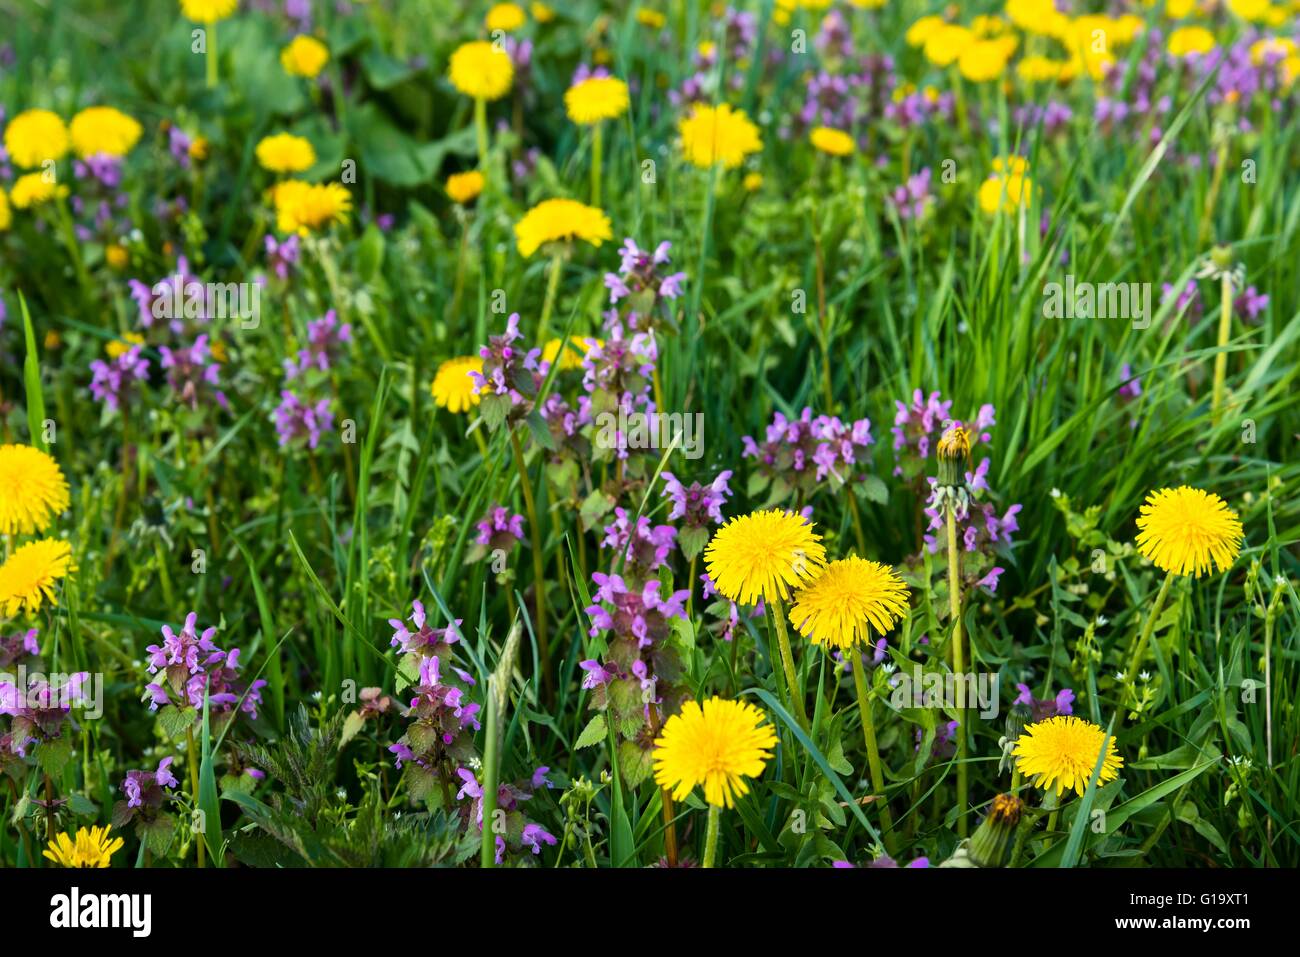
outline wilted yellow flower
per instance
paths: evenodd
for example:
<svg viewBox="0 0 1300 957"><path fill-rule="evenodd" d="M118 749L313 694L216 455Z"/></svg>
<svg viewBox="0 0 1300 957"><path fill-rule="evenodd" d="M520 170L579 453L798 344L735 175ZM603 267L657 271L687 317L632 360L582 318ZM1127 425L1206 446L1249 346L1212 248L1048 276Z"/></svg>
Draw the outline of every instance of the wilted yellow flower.
<svg viewBox="0 0 1300 957"><path fill-rule="evenodd" d="M730 520L715 532L705 551L706 569L719 594L739 604L752 605L760 599L767 601L787 598L791 592L813 579L825 563L825 549L811 523L798 514L780 509L757 511Z"/></svg>
<svg viewBox="0 0 1300 957"><path fill-rule="evenodd" d="M67 188L57 184L43 172L32 172L18 178L11 189L10 198L14 207L21 209L31 208L41 205L67 193Z"/></svg>
<svg viewBox="0 0 1300 957"><path fill-rule="evenodd" d="M284 70L290 75L311 79L317 77L329 60L329 51L325 44L312 36L298 35L286 46L281 50L280 61Z"/></svg>
<svg viewBox="0 0 1300 957"><path fill-rule="evenodd" d="M564 99L569 118L575 123L582 125L590 125L621 116L629 107L628 87L624 81L610 76L591 76L576 83L566 91Z"/></svg>
<svg viewBox="0 0 1300 957"><path fill-rule="evenodd" d="M1102 727L1072 716L1056 716L1024 728L1013 748L1019 770L1039 788L1054 791L1058 796L1071 789L1080 797L1084 794L1106 741L1106 750L1097 783L1098 788L1116 778L1124 760L1116 752L1114 736L1108 737Z"/></svg>
<svg viewBox="0 0 1300 957"><path fill-rule="evenodd" d="M851 555L851 557L828 564L811 583L794 595L788 618L799 633L816 644L847 650L859 644L867 644L871 628L882 637L907 613L909 589L891 567Z"/></svg>
<svg viewBox="0 0 1300 957"><path fill-rule="evenodd" d="M296 173L305 171L314 165L317 157L311 142L305 138L287 133L281 133L265 137L257 145L255 151L258 162L266 170L277 173Z"/></svg>
<svg viewBox="0 0 1300 957"><path fill-rule="evenodd" d="M507 54L488 41L471 41L461 45L451 55L449 67L449 78L458 91L467 96L488 101L499 99L510 91L513 82L514 70L512 61Z"/></svg>
<svg viewBox="0 0 1300 957"><path fill-rule="evenodd" d="M96 106L82 110L73 117L70 124L70 136L73 148L78 156L83 159L98 155L105 156L122 157L134 147L142 134L142 126L131 117L112 107Z"/></svg>
<svg viewBox="0 0 1300 957"><path fill-rule="evenodd" d="M498 30L506 32L511 32L522 28L526 22L526 16L524 10L515 3L504 2L495 4L488 10L484 21L485 27L489 32Z"/></svg>
<svg viewBox="0 0 1300 957"><path fill-rule="evenodd" d="M1189 26L1174 30L1170 35L1167 46L1168 51L1171 55L1181 57L1191 54L1205 54L1215 47L1214 35L1206 28L1198 26Z"/></svg>
<svg viewBox="0 0 1300 957"><path fill-rule="evenodd" d="M852 136L844 131L822 126L814 128L810 134L810 143L819 151L833 156L842 157L850 155L854 150L855 146Z"/></svg>
<svg viewBox="0 0 1300 957"><path fill-rule="evenodd" d="M539 203L527 212L514 226L518 250L525 257L531 256L543 244L581 240L598 247L606 240L612 239L612 228L609 218L602 210L571 199L550 199Z"/></svg>
<svg viewBox="0 0 1300 957"><path fill-rule="evenodd" d="M311 231L336 223L343 223L347 221L352 202L350 192L340 184L333 182L317 185L295 180L289 180L277 185L272 192L277 214L277 227L282 232L306 235Z"/></svg>
<svg viewBox="0 0 1300 957"><path fill-rule="evenodd" d="M235 12L238 5L238 0L180 0L180 6L184 16L194 22L209 24L214 23L227 18Z"/></svg>
<svg viewBox="0 0 1300 957"><path fill-rule="evenodd" d="M89 831L84 827L80 828L75 835L75 841L63 832L57 835L43 852L44 857L65 868L106 868L110 866L111 858L125 843L121 837L110 838L111 826L92 826Z"/></svg>
<svg viewBox="0 0 1300 957"><path fill-rule="evenodd" d="M475 380L470 376L470 372L482 373L483 365L482 359L477 356L466 356L449 359L443 362L436 371L431 390L436 405L456 414L466 411L480 403L480 396L477 392Z"/></svg>
<svg viewBox="0 0 1300 957"><path fill-rule="evenodd" d="M12 618L23 611L35 613L47 602L54 603L54 589L58 580L75 570L72 560L70 543L59 539L43 539L28 543L16 549L0 568L0 612Z"/></svg>
<svg viewBox="0 0 1300 957"><path fill-rule="evenodd" d="M17 534L27 535L45 530L54 516L66 510L70 503L68 484L57 462L47 453L32 446L13 444L0 445L0 534L8 535Z"/></svg>
<svg viewBox="0 0 1300 957"><path fill-rule="evenodd" d="M749 787L745 779L761 776L777 740L774 729L765 722L765 715L751 703L725 700L715 696L701 705L694 701L684 702L681 712L668 719L655 743L653 758L655 781L660 787L671 790L675 800L684 800L698 784L703 786L705 800L713 806L731 808L736 797L748 794Z"/></svg>
<svg viewBox="0 0 1300 957"><path fill-rule="evenodd" d="M449 197L458 204L465 205L471 202L482 193L485 183L485 178L478 169L450 175L446 183L446 191Z"/></svg>
<svg viewBox="0 0 1300 957"><path fill-rule="evenodd" d="M11 161L21 168L32 168L40 166L48 160L59 160L69 151L69 134L61 118L51 111L42 109L31 109L18 114L8 124L5 130L4 145Z"/></svg>
<svg viewBox="0 0 1300 957"><path fill-rule="evenodd" d="M714 107L698 103L679 124L683 148L687 160L697 167L708 168L719 162L728 170L739 166L746 157L761 150L762 144L759 131L743 110L735 109L725 103Z"/></svg>
<svg viewBox="0 0 1300 957"><path fill-rule="evenodd" d="M1149 494L1136 523L1139 531L1136 541L1139 552L1162 570L1180 575L1191 574L1198 578L1215 567L1220 571L1226 570L1238 556L1243 539L1243 529L1237 515L1218 495L1187 486L1172 489L1166 488Z"/></svg>

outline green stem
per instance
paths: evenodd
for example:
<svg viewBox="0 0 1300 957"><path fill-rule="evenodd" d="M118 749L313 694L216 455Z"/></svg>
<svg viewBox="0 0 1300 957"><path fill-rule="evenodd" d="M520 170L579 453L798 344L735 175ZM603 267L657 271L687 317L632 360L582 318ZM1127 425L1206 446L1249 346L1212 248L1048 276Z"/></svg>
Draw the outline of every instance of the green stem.
<svg viewBox="0 0 1300 957"><path fill-rule="evenodd" d="M494 868L496 864L495 822L497 806L499 721L496 687L496 675L489 679L483 763L482 804L482 826L480 856L480 863L483 868Z"/></svg>
<svg viewBox="0 0 1300 957"><path fill-rule="evenodd" d="M953 670L956 677L958 723L956 746L958 805L957 827L960 838L967 836L969 824L966 812L968 791L967 746L967 724L965 711L964 690L965 658L963 644L961 616L960 556L957 545L955 509L949 505L947 509L947 537L950 614L953 621L953 629L951 642Z"/></svg>
<svg viewBox="0 0 1300 957"><path fill-rule="evenodd" d="M553 690L550 668L545 595L545 587L541 533L534 496L517 431L510 427L511 444L519 475L530 529L533 555L535 606L535 624L539 650L543 686L547 700L551 701Z"/></svg>
<svg viewBox="0 0 1300 957"><path fill-rule="evenodd" d="M1171 571L1166 575L1152 607L1147 617L1132 654L1126 676L1130 682L1134 679L1154 629L1155 623L1163 607L1175 574Z"/></svg>
<svg viewBox="0 0 1300 957"><path fill-rule="evenodd" d="M557 295L559 282L563 264L563 251L556 251L552 256L549 267L548 282L536 340L537 345L544 347L551 317Z"/></svg>
<svg viewBox="0 0 1300 957"><path fill-rule="evenodd" d="M206 74L206 85L209 90L216 87L218 78L217 27L217 23L213 21L207 25L207 37L205 58Z"/></svg>
<svg viewBox="0 0 1300 957"><path fill-rule="evenodd" d="M719 832L720 808L716 805L710 804L708 811L705 849L702 867L707 868L713 868L715 864Z"/></svg>
<svg viewBox="0 0 1300 957"><path fill-rule="evenodd" d="M885 782L871 710L871 704L864 674L865 666L855 647L851 652L853 659L851 664L867 754L872 787L879 800L882 835L886 851L893 855L893 833L894 825L885 792Z"/></svg>
<svg viewBox="0 0 1300 957"><path fill-rule="evenodd" d="M192 807L196 809L199 805L199 764L192 726L187 729L187 758L191 787ZM203 838L203 834L195 834L197 868L205 867L205 856Z"/></svg>
<svg viewBox="0 0 1300 957"><path fill-rule="evenodd" d="M790 643L786 626L784 605L780 598L773 598L771 602L774 623L778 641L781 660L785 674L788 692L797 719L804 730L809 728L802 687L795 667Z"/></svg>
<svg viewBox="0 0 1300 957"><path fill-rule="evenodd" d="M486 107L486 101L482 98L475 98L474 117L479 170L486 178L488 174L487 156L488 152L488 133Z"/></svg>
<svg viewBox="0 0 1300 957"><path fill-rule="evenodd" d="M1219 350L1215 358L1212 397L1212 419L1216 425L1219 421L1224 397L1227 360L1228 356L1226 351L1231 331L1232 301L1232 280L1229 272L1225 270L1221 280L1221 308L1217 344Z"/></svg>
<svg viewBox="0 0 1300 957"><path fill-rule="evenodd" d="M597 122L592 129L591 199L591 205L599 208L601 203L601 189L603 148L602 123Z"/></svg>

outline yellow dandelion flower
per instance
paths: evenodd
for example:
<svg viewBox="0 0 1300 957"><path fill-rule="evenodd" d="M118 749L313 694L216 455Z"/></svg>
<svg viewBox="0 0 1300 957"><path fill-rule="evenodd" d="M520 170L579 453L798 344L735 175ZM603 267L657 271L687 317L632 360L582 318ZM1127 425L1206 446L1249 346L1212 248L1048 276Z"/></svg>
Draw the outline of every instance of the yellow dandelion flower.
<svg viewBox="0 0 1300 957"><path fill-rule="evenodd" d="M1289 37L1267 37L1254 42L1249 49L1251 60L1254 65L1261 65L1271 59L1282 61L1297 55L1297 43Z"/></svg>
<svg viewBox="0 0 1300 957"><path fill-rule="evenodd" d="M259 164L266 170L276 173L297 173L306 171L316 163L316 153L310 141L305 138L287 133L280 133L265 137L256 145L255 152Z"/></svg>
<svg viewBox="0 0 1300 957"><path fill-rule="evenodd" d="M125 332L121 338L112 340L107 343L105 350L110 358L117 358L129 351L134 345L143 345L145 340L142 335L132 332Z"/></svg>
<svg viewBox="0 0 1300 957"><path fill-rule="evenodd" d="M580 125L590 125L619 117L627 111L630 102L628 88L624 81L610 76L591 76L573 85L566 91L564 99L567 113L571 121Z"/></svg>
<svg viewBox="0 0 1300 957"><path fill-rule="evenodd" d="M445 188L448 195L454 202L463 205L470 203L481 194L485 184L485 178L478 169L465 172L454 174L448 177Z"/></svg>
<svg viewBox="0 0 1300 957"><path fill-rule="evenodd" d="M1268 20L1272 7L1270 0L1227 0L1227 9L1235 15L1250 22L1259 23Z"/></svg>
<svg viewBox="0 0 1300 957"><path fill-rule="evenodd" d="M887 0L849 0L850 4L855 7L861 9L880 9L886 5Z"/></svg>
<svg viewBox="0 0 1300 957"><path fill-rule="evenodd" d="M55 603L54 589L58 580L75 570L69 543L60 539L42 539L20 546L0 567L0 612L12 618L21 611L36 612L47 602Z"/></svg>
<svg viewBox="0 0 1300 957"><path fill-rule="evenodd" d="M11 227L12 221L12 212L7 195L2 188L0 190L0 232L6 231Z"/></svg>
<svg viewBox="0 0 1300 957"><path fill-rule="evenodd" d="M937 453L940 458L951 459L969 459L971 451L971 431L961 427L952 427L943 433L937 445Z"/></svg>
<svg viewBox="0 0 1300 957"><path fill-rule="evenodd" d="M19 177L15 182L10 193L10 200L15 208L26 209L41 205L67 193L67 188L59 185L43 172L32 172Z"/></svg>
<svg viewBox="0 0 1300 957"><path fill-rule="evenodd" d="M1165 14L1172 19L1181 19L1186 17L1193 13L1196 7L1196 0L1166 0L1164 7Z"/></svg>
<svg viewBox="0 0 1300 957"><path fill-rule="evenodd" d="M910 26L905 34L905 42L912 47L923 47L931 35L947 25L946 21L940 16L931 15L921 17Z"/></svg>
<svg viewBox="0 0 1300 957"><path fill-rule="evenodd" d="M545 3L539 2L534 2L529 5L529 10L532 16L539 24L543 24L551 22L555 17L555 13L553 9Z"/></svg>
<svg viewBox="0 0 1300 957"><path fill-rule="evenodd" d="M1173 489L1165 488L1149 494L1136 523L1139 531L1136 541L1139 552L1162 570L1179 575L1191 574L1198 578L1215 567L1220 571L1226 570L1235 561L1243 542L1243 529L1236 513L1216 494L1185 486Z"/></svg>
<svg viewBox="0 0 1300 957"><path fill-rule="evenodd" d="M1013 749L1018 769L1039 788L1054 791L1058 796L1072 788L1079 797L1083 795L1091 778L1107 735L1101 727L1072 716L1055 716L1044 721L1027 726L1018 738ZM1116 778L1123 762L1116 750L1113 735L1106 743L1106 754L1098 778L1098 788Z"/></svg>
<svg viewBox="0 0 1300 957"><path fill-rule="evenodd" d="M1008 22L997 15L977 15L971 21L971 30L979 37L984 38L1001 36L1007 32Z"/></svg>
<svg viewBox="0 0 1300 957"><path fill-rule="evenodd" d="M1206 28L1198 26L1189 26L1177 29L1170 34L1167 44L1167 50L1172 56L1182 57L1192 54L1204 54L1215 48L1215 40L1213 34Z"/></svg>
<svg viewBox="0 0 1300 957"><path fill-rule="evenodd" d="M592 348L602 346L602 340L592 337L571 337L565 343L559 338L550 339L543 347L541 356L543 361L553 364L558 356L560 360L559 367L560 371L568 371L582 368L583 360Z"/></svg>
<svg viewBox="0 0 1300 957"><path fill-rule="evenodd" d="M735 109L724 103L716 107L700 104L695 106L690 114L680 121L679 128L684 152L688 161L700 168L709 168L720 162L727 170L738 167L746 157L761 150L762 143L759 131L743 110Z"/></svg>
<svg viewBox="0 0 1300 957"><path fill-rule="evenodd" d="M1031 200L1033 191L1033 181L1021 171L995 171L982 184L978 193L978 202L984 213L1013 212Z"/></svg>
<svg viewBox="0 0 1300 957"><path fill-rule="evenodd" d="M1074 78L1077 72L1075 66L1069 61L1053 59L1039 54L1022 57L1017 65L1016 70L1019 77L1026 82L1066 82Z"/></svg>
<svg viewBox="0 0 1300 957"><path fill-rule="evenodd" d="M484 22L485 27L489 32L498 30L506 32L512 32L523 27L526 22L526 15L522 7L514 3L508 2L494 4L487 12Z"/></svg>
<svg viewBox="0 0 1300 957"><path fill-rule="evenodd" d="M105 262L112 268L116 270L124 269L129 263L129 254L127 249L121 245L116 243L109 243L104 250Z"/></svg>
<svg viewBox="0 0 1300 957"><path fill-rule="evenodd" d="M351 209L351 194L340 183L312 184L296 180L289 180L277 185L272 192L277 214L277 227L282 232L304 235L334 223L346 223Z"/></svg>
<svg viewBox="0 0 1300 957"><path fill-rule="evenodd" d="M0 533L26 535L45 531L54 516L66 510L70 503L68 484L57 462L44 451L28 445L0 444Z"/></svg>
<svg viewBox="0 0 1300 957"><path fill-rule="evenodd" d="M825 549L811 523L795 513L778 508L766 511L757 511L730 520L715 532L705 552L706 567L717 591L732 601L751 606L761 599L769 601L787 598L791 592L813 579L825 563Z"/></svg>
<svg viewBox="0 0 1300 957"><path fill-rule="evenodd" d="M181 11L186 18L195 22L209 24L228 18L237 10L238 0L180 0Z"/></svg>
<svg viewBox="0 0 1300 957"><path fill-rule="evenodd" d="M666 18L664 14L659 11L643 8L637 10L636 16L637 22L644 26L654 29L662 29L666 23Z"/></svg>
<svg viewBox="0 0 1300 957"><path fill-rule="evenodd" d="M135 146L143 132L140 124L133 118L112 107L96 106L82 110L72 118L69 128L71 143L77 155L83 159L98 155L118 157L124 156Z"/></svg>
<svg viewBox="0 0 1300 957"><path fill-rule="evenodd" d="M499 99L510 91L513 82L514 68L509 55L489 41L472 41L463 44L452 53L449 65L449 78L458 91L467 96L488 101Z"/></svg>
<svg viewBox="0 0 1300 957"><path fill-rule="evenodd" d="M957 61L964 51L976 41L974 34L965 27L953 24L944 24L926 39L923 50L925 57L936 66L946 67Z"/></svg>
<svg viewBox="0 0 1300 957"><path fill-rule="evenodd" d="M964 78L973 82L987 82L997 79L1005 73L1009 61L1017 46L1017 40L1013 35L991 39L978 40L963 51L958 60L958 69Z"/></svg>
<svg viewBox="0 0 1300 957"><path fill-rule="evenodd" d="M598 247L606 240L612 239L612 228L609 218L602 210L571 199L549 199L541 202L528 211L514 226L518 250L525 257L529 257L542 246L549 243L581 240Z"/></svg>
<svg viewBox="0 0 1300 957"><path fill-rule="evenodd" d="M328 62L330 56L328 47L318 39L307 35L298 35L286 46L281 50L280 61L283 68L289 75L312 79L318 76Z"/></svg>
<svg viewBox="0 0 1300 957"><path fill-rule="evenodd" d="M656 739L653 759L655 780L662 788L671 789L674 799L684 800L697 785L703 785L705 799L711 806L732 808L735 798L749 793L747 779L761 776L776 744L776 734L762 712L751 703L726 700L715 696L702 704L687 700L679 714L671 716L664 724L661 735Z"/></svg>
<svg viewBox="0 0 1300 957"><path fill-rule="evenodd" d="M482 359L477 356L467 356L449 359L443 362L436 371L431 390L436 405L453 413L458 414L478 405L480 401L475 382L469 373L473 372L482 373L483 365Z"/></svg>
<svg viewBox="0 0 1300 957"><path fill-rule="evenodd" d="M1007 17L1014 25L1026 33L1041 36L1060 36L1068 26L1068 18L1057 10L1053 0L1007 0L1004 10Z"/></svg>
<svg viewBox="0 0 1300 957"><path fill-rule="evenodd" d="M8 124L5 130L4 145L11 161L21 168L35 168L50 160L56 161L67 154L69 147L69 134L61 118L51 111L42 109L31 109L18 114Z"/></svg>
<svg viewBox="0 0 1300 957"><path fill-rule="evenodd" d="M827 565L808 586L795 594L788 618L799 633L815 644L848 650L858 644L868 644L870 629L883 636L907 613L909 589L890 566L853 556Z"/></svg>
<svg viewBox="0 0 1300 957"><path fill-rule="evenodd" d="M74 840L64 833L57 835L43 852L44 857L65 868L108 868L114 853L124 846L122 837L110 837L111 826L92 826L88 831L84 826L78 830Z"/></svg>
<svg viewBox="0 0 1300 957"><path fill-rule="evenodd" d="M810 141L816 150L826 154L839 157L844 157L853 153L855 146L852 136L844 131L823 126L814 128L810 134Z"/></svg>
<svg viewBox="0 0 1300 957"><path fill-rule="evenodd" d="M763 177L761 173L755 172L751 172L746 174L742 182L743 188L748 192L754 192L761 188L763 184Z"/></svg>

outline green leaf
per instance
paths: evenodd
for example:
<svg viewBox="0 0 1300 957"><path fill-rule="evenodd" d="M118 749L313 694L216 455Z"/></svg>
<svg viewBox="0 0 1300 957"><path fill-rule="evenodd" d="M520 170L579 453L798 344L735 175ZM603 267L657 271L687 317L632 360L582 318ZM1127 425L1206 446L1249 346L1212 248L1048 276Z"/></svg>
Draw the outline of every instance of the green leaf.
<svg viewBox="0 0 1300 957"><path fill-rule="evenodd" d="M23 323L25 344L24 375L25 398L30 442L33 446L44 451L48 451L48 447L44 439L45 405L41 389L39 357L37 352L33 325L24 296L20 292L18 296Z"/></svg>
<svg viewBox="0 0 1300 957"><path fill-rule="evenodd" d="M595 745L607 736L607 722L603 713L597 713L588 723L578 737L573 746L576 751Z"/></svg>

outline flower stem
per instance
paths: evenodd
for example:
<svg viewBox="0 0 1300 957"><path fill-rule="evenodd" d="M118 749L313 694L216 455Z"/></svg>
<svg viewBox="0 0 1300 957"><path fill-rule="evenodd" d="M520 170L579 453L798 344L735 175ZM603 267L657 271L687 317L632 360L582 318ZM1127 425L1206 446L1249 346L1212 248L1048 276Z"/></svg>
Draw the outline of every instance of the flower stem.
<svg viewBox="0 0 1300 957"><path fill-rule="evenodd" d="M480 97L475 99L474 112L474 118L479 171L486 177L488 176L487 156L488 152L488 133L486 109L486 101Z"/></svg>
<svg viewBox="0 0 1300 957"><path fill-rule="evenodd" d="M541 534L534 497L517 431L510 428L511 445L519 474L531 535L534 571L535 625L538 642L544 694L547 701L551 701L553 690L550 669L545 598L545 588Z"/></svg>
<svg viewBox="0 0 1300 957"><path fill-rule="evenodd" d="M545 347L545 339L558 290L559 281L563 263L563 255L562 251L557 251L552 257L549 268L548 282L536 340L536 345Z"/></svg>
<svg viewBox="0 0 1300 957"><path fill-rule="evenodd" d="M865 666L855 648L851 652L856 658L851 664L867 753L873 791L878 795L882 828L882 837L887 852L893 853L893 833L894 825L885 792L885 783L871 711L871 704L864 674Z"/></svg>
<svg viewBox="0 0 1300 957"><path fill-rule="evenodd" d="M964 679L965 665L961 617L960 557L957 546L955 509L950 505L947 509L947 539L950 615L954 624L951 641L953 671L956 677L958 724L956 744L958 808L957 824L959 837L967 836L969 823L967 818L968 772L966 761L966 744L967 732L964 695L965 683Z"/></svg>
<svg viewBox="0 0 1300 957"><path fill-rule="evenodd" d="M773 598L771 603L774 623L778 641L781 660L785 674L787 687L796 718L803 729L807 730L809 726L802 689L795 666L786 626L784 604L780 598Z"/></svg>
<svg viewBox="0 0 1300 957"><path fill-rule="evenodd" d="M197 808L199 801L199 771L197 751L192 726L187 729L187 760L189 767L192 803L193 807ZM195 838L197 867L202 869L205 865L205 855L202 833L196 833Z"/></svg>
<svg viewBox="0 0 1300 957"><path fill-rule="evenodd" d="M1212 420L1217 424L1220 419L1224 395L1227 361L1228 356L1225 350L1229 340L1231 329L1232 303L1232 283L1230 272L1225 270L1221 280L1221 306L1217 345L1219 350L1215 358L1212 397Z"/></svg>
<svg viewBox="0 0 1300 957"><path fill-rule="evenodd" d="M1132 654L1126 676L1131 682L1136 674L1154 629L1155 623L1165 603L1174 575L1171 570L1166 576L1145 622Z"/></svg>
<svg viewBox="0 0 1300 957"><path fill-rule="evenodd" d="M206 88L211 89L216 87L218 78L217 23L213 21L207 25L207 37L205 58L206 76Z"/></svg>
<svg viewBox="0 0 1300 957"><path fill-rule="evenodd" d="M602 123L598 122L592 128L591 200L591 205L599 208L601 201L601 190L603 147Z"/></svg>
<svg viewBox="0 0 1300 957"><path fill-rule="evenodd" d="M708 811L705 848L702 866L706 868L713 868L715 863L719 832L720 808L716 805L710 804Z"/></svg>
<svg viewBox="0 0 1300 957"><path fill-rule="evenodd" d="M678 846L675 825L675 805L670 787L664 786L661 790L662 815L664 823L664 848L666 861L669 867L676 867L678 863ZM653 703L648 706L648 713L653 738L658 738L661 726L658 709Z"/></svg>

